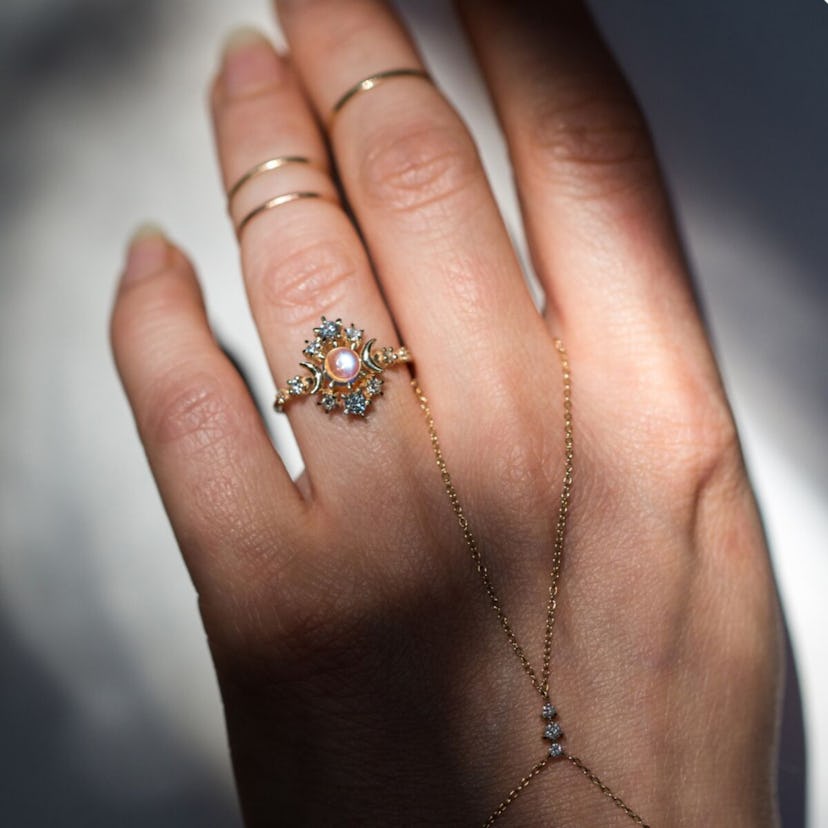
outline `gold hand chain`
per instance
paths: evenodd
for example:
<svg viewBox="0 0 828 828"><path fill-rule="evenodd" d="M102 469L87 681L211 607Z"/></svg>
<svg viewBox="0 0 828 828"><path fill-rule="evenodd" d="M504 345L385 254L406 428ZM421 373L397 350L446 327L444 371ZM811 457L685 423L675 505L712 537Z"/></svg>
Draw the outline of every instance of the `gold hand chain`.
<svg viewBox="0 0 828 828"><path fill-rule="evenodd" d="M565 758L573 765L636 824L649 828L642 818L630 808L600 780L598 776L579 759L562 747L559 740L563 734L560 725L552 721L558 714L549 697L549 680L552 634L557 608L558 588L572 488L574 448L572 419L571 380L567 353L561 341L555 339L555 347L559 356L563 379L564 445L564 473L558 508L547 604L542 669L539 677L518 640L497 594L477 541L460 501L447 467L427 399L416 380L412 380L412 385L424 414L434 454L449 501L462 531L465 543L480 576L484 590L513 651L532 684L543 700L541 716L545 721L544 737L552 741L547 755L532 768L505 797L484 823L484 828L491 826L530 783L558 757Z"/></svg>

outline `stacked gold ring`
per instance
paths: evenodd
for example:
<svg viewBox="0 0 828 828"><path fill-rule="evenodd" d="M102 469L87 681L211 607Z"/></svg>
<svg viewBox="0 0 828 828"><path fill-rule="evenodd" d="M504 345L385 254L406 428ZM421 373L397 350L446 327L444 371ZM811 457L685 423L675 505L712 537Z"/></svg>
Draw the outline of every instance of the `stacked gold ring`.
<svg viewBox="0 0 828 828"><path fill-rule="evenodd" d="M317 402L327 414L340 410L345 414L364 417L375 399L382 395L384 380L381 375L389 368L412 360L406 347L374 349L375 339L366 339L362 330L353 325L345 326L340 318L329 320L322 316L320 325L313 329L314 338L306 341L303 352L308 360L300 363L309 373L291 377L277 392L273 407L280 413L290 401L302 397L318 395ZM413 77L431 80L426 71L413 68L398 68L380 72L365 78L347 90L335 103L331 112L331 120L351 100L360 93L369 91L387 80L403 77ZM233 201L245 185L258 176L291 165L311 165L311 159L301 155L281 155L257 163L236 180L227 193L227 209L232 214ZM271 209L297 200L324 198L321 193L309 190L295 190L275 196L248 211L234 227L239 239L244 229L254 218Z"/></svg>
<svg viewBox="0 0 828 828"><path fill-rule="evenodd" d="M409 68L396 68L376 73L362 80L348 89L335 103L331 112L331 119L351 100L361 92L369 91L387 80L403 77L416 77L431 81L430 76L423 69ZM256 164L239 177L227 192L227 208L230 213L235 198L244 186L259 175L291 165L312 165L311 159L302 155L283 155L270 158ZM319 192L308 190L297 190L275 196L249 210L235 226L236 235L240 238L244 229L254 218L271 209L301 199L320 199L325 197Z"/></svg>
<svg viewBox="0 0 828 828"><path fill-rule="evenodd" d="M245 172L233 185L227 192L227 208L231 215L233 201L245 184L261 174L287 166L296 164L311 165L312 161L305 156L293 155L285 155L271 158L257 164ZM269 199L246 213L235 227L236 236L240 237L243 230L251 220L265 211L296 200L312 198L323 198L321 193L314 191L292 191Z"/></svg>

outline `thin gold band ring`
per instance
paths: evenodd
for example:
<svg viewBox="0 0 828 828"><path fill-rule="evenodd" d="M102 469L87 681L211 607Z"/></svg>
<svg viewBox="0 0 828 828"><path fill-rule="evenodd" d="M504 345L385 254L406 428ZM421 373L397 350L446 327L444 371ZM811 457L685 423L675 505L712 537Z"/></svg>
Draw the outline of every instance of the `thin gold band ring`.
<svg viewBox="0 0 828 828"><path fill-rule="evenodd" d="M387 80L402 77L415 77L424 79L431 82L431 77L425 70L414 68L399 68L379 72L364 79L348 89L334 104L331 111L331 119L344 107L346 103L360 93L370 90Z"/></svg>
<svg viewBox="0 0 828 828"><path fill-rule="evenodd" d="M239 238L243 230L248 223L257 216L266 211L291 202L302 199L324 199L325 197L321 193L313 191L295 191L274 197L263 203L253 209L243 217L236 227L236 234Z"/></svg>
<svg viewBox="0 0 828 828"><path fill-rule="evenodd" d="M227 193L228 208L232 200L244 184L253 178L267 171L274 170L289 164L305 164L307 165L312 163L308 157L296 155L285 155L271 158L257 164L244 173L233 185Z"/></svg>

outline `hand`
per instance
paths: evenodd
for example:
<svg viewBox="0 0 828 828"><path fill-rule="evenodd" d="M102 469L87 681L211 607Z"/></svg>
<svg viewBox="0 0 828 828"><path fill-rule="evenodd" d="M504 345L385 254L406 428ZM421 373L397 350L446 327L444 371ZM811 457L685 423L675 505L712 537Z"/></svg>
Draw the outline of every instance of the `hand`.
<svg viewBox="0 0 828 828"><path fill-rule="evenodd" d="M561 0L544 12L492 2L465 4L463 15L507 137L533 260L546 295L545 313L534 307L472 142L452 106L422 77L397 78L353 97L329 123L332 106L351 85L381 70L422 65L410 39L386 6L374 0L296 0L279 4L290 60L250 32L230 41L211 94L222 176L227 190L253 165L273 156L303 154L314 161L255 176L232 201L236 219L274 195L312 189L325 197L291 202L256 216L241 233L242 268L254 317L276 383L296 372L301 349L321 315L355 322L381 344L406 343L432 410L449 470L516 635L539 670L550 565L564 464L562 387L554 337L566 343L572 374L576 469L551 655L551 694L559 710L565 744L652 826L760 826L774 823L773 771L780 648L776 601L761 530L730 413L690 287L646 128L627 88L580 4ZM195 276L182 252L156 232L133 240L112 317L114 352L156 480L196 588L219 679L243 813L249 825L479 825L543 754L538 695L511 650L480 583L436 467L422 411L401 366L385 373L385 393L364 421L296 399L286 408L307 468L294 485L279 459L243 382L211 336ZM501 818L504 824L572 826L632 823L564 760L551 763ZM334 159L350 212L340 204L329 171ZM330 155L319 122L329 127Z"/></svg>

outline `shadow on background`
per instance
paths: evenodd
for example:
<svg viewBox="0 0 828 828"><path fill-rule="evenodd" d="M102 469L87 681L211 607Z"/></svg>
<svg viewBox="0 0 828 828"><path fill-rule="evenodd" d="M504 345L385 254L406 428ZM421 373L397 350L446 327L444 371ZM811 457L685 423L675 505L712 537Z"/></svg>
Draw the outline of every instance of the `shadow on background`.
<svg viewBox="0 0 828 828"><path fill-rule="evenodd" d="M94 640L78 641L78 649L94 648L95 658L79 658L79 670L91 663L102 670L99 697L80 701L62 688L59 679L23 643L0 605L0 731L3 735L0 751L0 823L11 828L50 826L196 828L224 828L240 823L234 793L205 761L188 749L139 692L124 692L123 697L110 697L119 688L136 689L144 684L119 648L119 641L106 627L108 609L102 587L82 571L67 584L86 624L94 618ZM29 177L40 164L60 165L62 158L43 158L37 137L27 126L50 88L58 86L82 98L102 83L115 84L153 57L151 46L160 25L160 3L143 0L11 0L0 7L0 104L6 116L0 139L0 222L29 200ZM81 569L85 558L73 545L90 537L73 538L72 525L83 517L52 514L47 520L65 520L60 529L63 552ZM6 298L23 275L3 267L0 286ZM44 551L35 548L5 549L4 554L40 557ZM79 499L67 498L68 508L78 508ZM105 182L95 181L89 187L105 187ZM83 194L79 194L79 209L84 210ZM15 473L6 465L4 475ZM62 576L56 567L51 577ZM46 599L42 611L50 612Z"/></svg>
<svg viewBox="0 0 828 828"><path fill-rule="evenodd" d="M0 135L0 180L2 184L0 219L18 206L25 195L33 160L37 160L38 137L26 128L30 112L41 104L42 95L49 87L70 81L74 93L79 99L103 79L113 84L153 56L147 48L158 25L159 0L10 0L0 6L0 102L6 115L4 128ZM49 163L60 163L54 157Z"/></svg>
<svg viewBox="0 0 828 828"><path fill-rule="evenodd" d="M825 201L828 190L828 108L824 104L824 85L828 72L828 4L817 2L785 4L739 0L728 3L667 4L649 0L634 5L595 0L590 5L638 95L652 125L667 177L677 200L682 231L695 253L691 258L717 342L729 357L723 373L738 382L744 405L769 436L782 438L781 453L819 492L828 489L828 454L823 450L828 401L824 323L828 301L828 235L825 231ZM787 681L784 698L778 775L780 806L784 828L805 826L807 763L802 700L792 644L786 634Z"/></svg>
<svg viewBox="0 0 828 828"><path fill-rule="evenodd" d="M786 675L782 709L777 778L780 814L783 828L803 828L806 824L806 797L807 759L802 701L796 665L790 639L786 630L785 641L785 663Z"/></svg>
<svg viewBox="0 0 828 828"><path fill-rule="evenodd" d="M742 378L739 385L751 395L751 415L784 440L782 450L821 492L828 488L828 452L813 449L824 445L824 431L828 418L828 374L824 330L825 311L828 306L828 234L824 231L828 188L828 109L825 105L825 79L828 75L828 4L815 0L793 3L747 0L675 4L648 0L631 5L595 0L590 4L638 94L654 130L667 177L677 198L682 227L690 243L698 241L693 259L717 338ZM703 250L711 241L730 246L729 257ZM753 254L741 260L734 257L745 250Z"/></svg>
<svg viewBox="0 0 828 828"><path fill-rule="evenodd" d="M163 728L152 709L131 710L128 723L102 729L99 720L88 717L74 700L65 695L54 680L12 636L4 618L0 615L0 660L3 666L3 680L0 684L0 730L3 734L3 746L0 752L0 821L10 828L41 828L45 826L83 826L87 828L129 828L198 826L221 828L239 823L233 794L217 783L216 774L201 766L198 757L187 754ZM111 669L116 673L125 669L113 655ZM173 769L169 777L162 769Z"/></svg>

